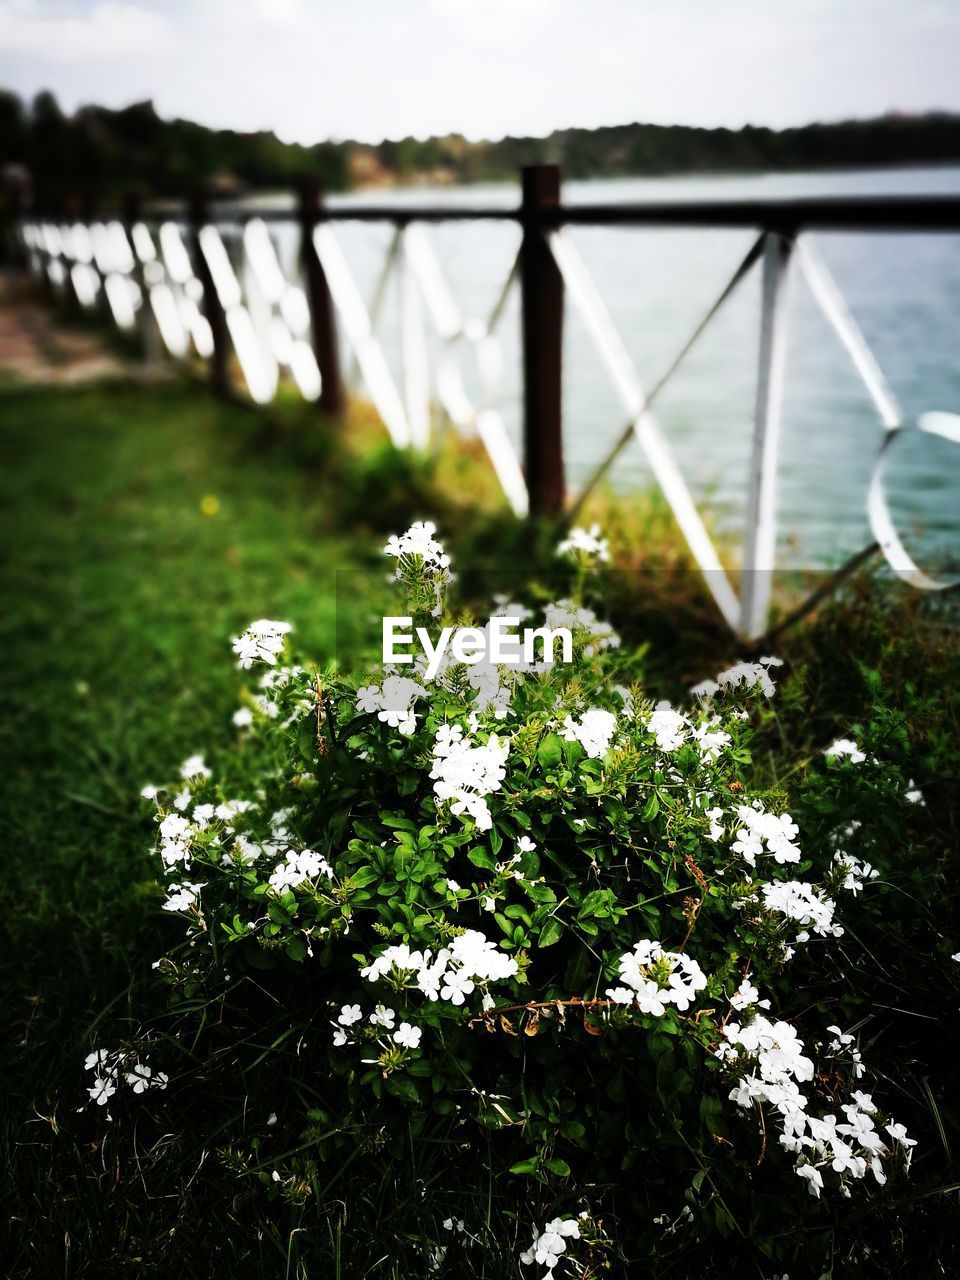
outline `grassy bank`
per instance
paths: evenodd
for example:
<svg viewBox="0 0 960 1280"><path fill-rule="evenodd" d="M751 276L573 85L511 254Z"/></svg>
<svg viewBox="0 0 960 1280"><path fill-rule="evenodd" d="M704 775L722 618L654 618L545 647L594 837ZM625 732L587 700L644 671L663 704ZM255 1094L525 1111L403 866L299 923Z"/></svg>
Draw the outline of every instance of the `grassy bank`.
<svg viewBox="0 0 960 1280"><path fill-rule="evenodd" d="M229 1274L272 1258L281 1276L310 1217L293 1215L261 1246L262 1207L237 1209L228 1174L198 1146L183 1153L181 1197L139 1198L137 1170L105 1169L69 1132L91 1027L109 1015L143 1016L142 997L130 992L181 926L160 916L149 831L136 795L145 781L165 778L188 753L226 742L237 694L226 640L254 616L292 618L303 650L322 658L335 651L337 570L358 570L353 605L362 605L382 535L423 514L439 518L462 565L490 566L500 587L535 579L552 587L551 531L527 532L502 518L487 476L469 453L447 453L435 467L407 461L382 445L370 422L358 421L349 443L307 409L290 405L263 415L212 401L193 386L174 384L11 392L0 398L0 532L5 550L0 624L8 674L2 743L5 802L0 808L6 899L3 955L8 1054L3 1163L17 1169L12 1276L163 1274L170 1247L186 1275ZM913 776L928 798L909 832L890 830L891 853L900 856L896 917L866 917L862 945L877 962L865 975L878 1009L870 1057L904 1092L907 1123L920 1137L913 1188L893 1209L900 1235L942 1229L960 1143L949 1042L960 988L946 960L960 945L956 930L959 657L955 629L925 602L886 583L864 579L780 646L792 667L762 736L756 764L772 784L790 785L778 752L800 762L852 724ZM629 641L652 641L646 668L655 692L673 694L737 656L685 563L662 507L651 501L629 508L605 500L596 510L610 528L621 568L609 591L614 620ZM231 1242L219 1265L200 1247L204 1234ZM179 1252L169 1243L174 1230L197 1237Z"/></svg>

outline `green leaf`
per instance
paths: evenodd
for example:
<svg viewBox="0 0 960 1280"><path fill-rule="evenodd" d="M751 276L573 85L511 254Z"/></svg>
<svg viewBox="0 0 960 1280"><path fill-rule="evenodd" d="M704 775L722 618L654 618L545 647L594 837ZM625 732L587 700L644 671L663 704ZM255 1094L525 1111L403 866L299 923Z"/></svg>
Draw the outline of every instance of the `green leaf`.
<svg viewBox="0 0 960 1280"><path fill-rule="evenodd" d="M563 760L563 741L556 733L548 733L539 746L537 754L539 763L546 770L553 769Z"/></svg>
<svg viewBox="0 0 960 1280"><path fill-rule="evenodd" d="M563 933L564 929L562 922L555 915L547 921L540 933L539 938L539 947L544 948L553 945L559 940Z"/></svg>
<svg viewBox="0 0 960 1280"><path fill-rule="evenodd" d="M351 872L349 878L353 886L357 888L362 888L380 879L382 874L371 866L359 867L356 871Z"/></svg>
<svg viewBox="0 0 960 1280"><path fill-rule="evenodd" d="M568 1163L560 1157L553 1157L544 1161L544 1166L553 1173L558 1176L567 1177L571 1175L571 1169Z"/></svg>
<svg viewBox="0 0 960 1280"><path fill-rule="evenodd" d="M288 940L285 946L285 952L290 959L297 962L301 962L305 959L307 952L306 943L304 939L300 934Z"/></svg>
<svg viewBox="0 0 960 1280"><path fill-rule="evenodd" d="M520 1175L532 1174L537 1171L539 1164L539 1157L532 1157L518 1162L511 1166L509 1172Z"/></svg>

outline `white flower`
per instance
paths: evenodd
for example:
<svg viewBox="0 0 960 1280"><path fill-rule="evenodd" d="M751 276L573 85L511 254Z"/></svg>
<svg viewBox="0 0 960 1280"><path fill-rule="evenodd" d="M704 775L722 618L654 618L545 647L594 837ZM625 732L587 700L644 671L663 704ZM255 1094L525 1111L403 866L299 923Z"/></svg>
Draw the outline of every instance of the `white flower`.
<svg viewBox="0 0 960 1280"><path fill-rule="evenodd" d="M617 727L616 717L610 712L600 708L588 708L581 716L578 722L568 715L563 724L563 736L566 741L579 741L589 758L600 759L606 754Z"/></svg>
<svg viewBox="0 0 960 1280"><path fill-rule="evenodd" d="M770 910L774 910L799 923L805 928L812 928L815 933L822 936L841 936L844 929L833 921L835 902L826 893L804 882L792 881L778 881L764 884L761 891L764 905Z"/></svg>
<svg viewBox="0 0 960 1280"><path fill-rule="evenodd" d="M708 697L728 689L734 689L741 686L750 689L759 684L762 692L766 697L772 697L775 692L775 685L769 674L769 667L782 665L782 660L770 657L754 662L740 662L718 674L715 681L704 681L692 691L702 697Z"/></svg>
<svg viewBox="0 0 960 1280"><path fill-rule="evenodd" d="M146 1091L151 1085L152 1070L147 1064L133 1064L132 1070L124 1073L124 1078L135 1094L140 1094Z"/></svg>
<svg viewBox="0 0 960 1280"><path fill-rule="evenodd" d="M205 779L211 777L211 770L206 766L203 756L198 753L189 757L184 762L181 768L181 777L186 780L189 780L197 777Z"/></svg>
<svg viewBox="0 0 960 1280"><path fill-rule="evenodd" d="M710 828L708 832L708 838L712 841L717 841L722 838L724 832L723 821L724 813L721 807L715 807L706 811L705 815L710 822Z"/></svg>
<svg viewBox="0 0 960 1280"><path fill-rule="evenodd" d="M299 852L288 850L284 861L277 865L269 878L269 885L280 893L321 876L332 879L334 874L332 867L320 854L312 850L306 849Z"/></svg>
<svg viewBox="0 0 960 1280"><path fill-rule="evenodd" d="M111 1078L105 1076L96 1078L93 1086L87 1088L90 1099L100 1106L104 1106L116 1092L116 1086Z"/></svg>
<svg viewBox="0 0 960 1280"><path fill-rule="evenodd" d="M233 725L238 728L247 728L251 726L253 722L253 715L252 710L248 707L241 707L233 713L232 720Z"/></svg>
<svg viewBox="0 0 960 1280"><path fill-rule="evenodd" d="M360 687L357 696L357 709L363 714L377 713L379 720L398 730L407 737L416 730L415 701L426 694L425 688L415 680L399 676L389 676L380 687L373 685Z"/></svg>
<svg viewBox="0 0 960 1280"><path fill-rule="evenodd" d="M440 803L451 801L451 812L458 816L465 813L472 817L479 831L488 830L492 825L492 818L486 800L487 796L499 791L504 775L509 746L501 743L497 735L492 733L485 744L479 745L464 737L460 726L440 725L433 748L433 764L430 775L434 782L434 795Z"/></svg>
<svg viewBox="0 0 960 1280"><path fill-rule="evenodd" d="M834 855L833 864L838 874L843 876L841 883L842 888L851 892L855 895L861 890L866 882L872 879L876 879L879 872L868 863L848 854L841 850Z"/></svg>
<svg viewBox="0 0 960 1280"><path fill-rule="evenodd" d="M548 1268L542 1280L552 1280L553 1271L567 1247L567 1240L580 1238L580 1228L576 1219L562 1219L558 1217L546 1223L542 1232L534 1228L532 1245L520 1254L520 1262L527 1267L535 1262Z"/></svg>
<svg viewBox="0 0 960 1280"><path fill-rule="evenodd" d="M419 1047L422 1035L422 1029L403 1021L394 1033L393 1039L396 1044L405 1048L415 1049Z"/></svg>
<svg viewBox="0 0 960 1280"><path fill-rule="evenodd" d="M159 788L152 784L146 784L141 790L140 794L142 798L149 800L155 799L159 792Z"/></svg>
<svg viewBox="0 0 960 1280"><path fill-rule="evenodd" d="M601 562L609 562L610 556L608 540L600 536L600 526L594 523L588 531L579 527L570 530L568 536L557 545L557 555L569 554L574 558L595 559Z"/></svg>
<svg viewBox="0 0 960 1280"><path fill-rule="evenodd" d="M238 668L249 669L255 661L261 661L273 667L283 650L285 642L284 638L292 629L292 625L286 622L261 619L251 623L241 635L232 640L233 651L238 655Z"/></svg>
<svg viewBox="0 0 960 1280"><path fill-rule="evenodd" d="M885 1125L886 1131L894 1141L905 1149L911 1148L917 1145L916 1140L909 1137L904 1125L894 1122L890 1122Z"/></svg>
<svg viewBox="0 0 960 1280"><path fill-rule="evenodd" d="M188 912L197 906L202 885L185 882L180 885L172 884L168 886L168 895L162 906L163 910L173 912Z"/></svg>
<svg viewBox="0 0 960 1280"><path fill-rule="evenodd" d="M732 1008L739 1011L755 1006L770 1009L770 1000L759 1000L759 990L750 983L748 979L743 979L737 990L731 998L729 1002Z"/></svg>
<svg viewBox="0 0 960 1280"><path fill-rule="evenodd" d="M394 1010L388 1008L381 1004L377 1004L374 1011L369 1018L370 1023L375 1026L380 1026L388 1030L392 1030L396 1018L396 1014Z"/></svg>
<svg viewBox="0 0 960 1280"><path fill-rule="evenodd" d="M590 657L601 650L618 648L622 641L610 624L598 620L594 611L585 606L581 606L568 599L562 599L544 607L544 617L547 626L552 629L564 627L587 637L583 645L583 652Z"/></svg>
<svg viewBox="0 0 960 1280"><path fill-rule="evenodd" d="M413 523L407 531L400 535L391 535L383 550L386 555L399 559L408 556L419 556L426 565L446 569L450 563L450 557L445 552L442 544L432 536L436 533L436 525L432 522L417 521Z"/></svg>
<svg viewBox="0 0 960 1280"><path fill-rule="evenodd" d="M754 866L757 858L765 851L779 864L798 862L802 853L794 841L800 830L789 814L777 815L766 813L758 800L752 805L737 805L736 810L737 817L745 825L737 831L737 839L731 846L750 866Z"/></svg>
<svg viewBox="0 0 960 1280"><path fill-rule="evenodd" d="M530 838L524 835L520 837L517 843L517 850L521 853L535 852L537 845Z"/></svg>
<svg viewBox="0 0 960 1280"><path fill-rule="evenodd" d="M824 755L829 758L838 758L848 757L852 765L864 762L867 758L864 752L859 748L855 742L847 738L838 738L831 745L824 749Z"/></svg>
<svg viewBox="0 0 960 1280"><path fill-rule="evenodd" d="M363 1018L360 1005L354 1004L342 1006L338 1019L338 1023L347 1028Z"/></svg>
<svg viewBox="0 0 960 1280"><path fill-rule="evenodd" d="M608 988L605 993L607 998L612 1002L616 1004L626 1005L632 1003L635 998L636 992L630 988L622 987Z"/></svg>
<svg viewBox="0 0 960 1280"><path fill-rule="evenodd" d="M697 744L703 759L710 762L715 761L719 756L722 749L729 745L731 739L730 735L718 727L720 723L719 718L714 718L692 729L692 736Z"/></svg>
<svg viewBox="0 0 960 1280"><path fill-rule="evenodd" d="M645 938L636 944L631 952L623 954L619 961L620 976L623 985L633 990L640 1012L662 1017L667 1004L673 1004L681 1011L686 1011L698 992L706 987L707 980L698 963L685 954L664 951L659 942Z"/></svg>
<svg viewBox="0 0 960 1280"><path fill-rule="evenodd" d="M658 747L661 751L670 752L678 749L684 741L690 728L686 716L672 708L668 702L661 701L647 721L647 729L655 738Z"/></svg>
<svg viewBox="0 0 960 1280"><path fill-rule="evenodd" d="M820 1193L824 1185L822 1177L818 1169L813 1164L804 1164L797 1167L797 1175L807 1181L809 1193L816 1198L820 1198Z"/></svg>

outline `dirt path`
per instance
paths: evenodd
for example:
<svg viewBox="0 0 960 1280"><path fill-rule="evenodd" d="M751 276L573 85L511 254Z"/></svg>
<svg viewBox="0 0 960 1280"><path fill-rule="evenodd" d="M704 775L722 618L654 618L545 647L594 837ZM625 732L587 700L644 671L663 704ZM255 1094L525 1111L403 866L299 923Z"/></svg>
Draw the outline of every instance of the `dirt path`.
<svg viewBox="0 0 960 1280"><path fill-rule="evenodd" d="M4 270L0 275L0 381L26 382L47 384L83 382L108 376L128 374L132 371L131 365L107 346L95 331L85 331L78 326L64 324L55 306L41 296L35 283L16 273Z"/></svg>

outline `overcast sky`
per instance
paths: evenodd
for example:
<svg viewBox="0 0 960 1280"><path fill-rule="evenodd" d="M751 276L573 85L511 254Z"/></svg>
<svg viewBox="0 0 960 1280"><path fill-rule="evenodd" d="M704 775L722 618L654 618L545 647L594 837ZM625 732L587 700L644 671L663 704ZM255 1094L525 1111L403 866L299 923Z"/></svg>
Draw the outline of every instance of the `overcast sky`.
<svg viewBox="0 0 960 1280"><path fill-rule="evenodd" d="M643 121L738 126L748 122L773 125L937 108L960 110L960 0L136 0L100 4L91 0L0 0L0 84L28 96L50 87L67 110L87 101L115 107L152 97L160 113L243 130L273 128L283 140L364 139L461 132L473 138L546 133L555 128Z"/></svg>

